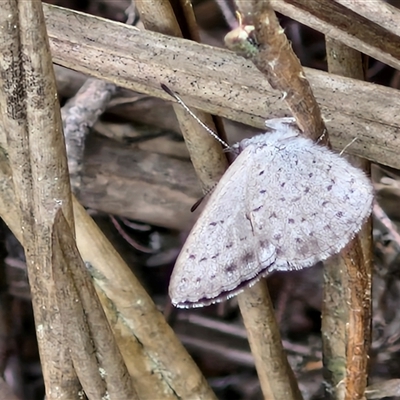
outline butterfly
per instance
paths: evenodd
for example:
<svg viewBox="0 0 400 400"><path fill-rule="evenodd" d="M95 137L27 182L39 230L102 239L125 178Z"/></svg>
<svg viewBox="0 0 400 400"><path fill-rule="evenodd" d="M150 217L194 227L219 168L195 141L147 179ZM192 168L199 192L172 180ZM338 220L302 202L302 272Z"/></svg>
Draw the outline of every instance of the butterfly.
<svg viewBox="0 0 400 400"><path fill-rule="evenodd" d="M292 118L284 118L266 121L275 131L244 140L233 147L239 154L220 180L191 231L178 257L170 280L169 293L173 304L178 307L201 307L230 298L274 271L286 271L306 268L339 252L354 237L372 211L373 188L369 178L359 169L353 166L345 159L324 146L320 145L301 135Z"/></svg>

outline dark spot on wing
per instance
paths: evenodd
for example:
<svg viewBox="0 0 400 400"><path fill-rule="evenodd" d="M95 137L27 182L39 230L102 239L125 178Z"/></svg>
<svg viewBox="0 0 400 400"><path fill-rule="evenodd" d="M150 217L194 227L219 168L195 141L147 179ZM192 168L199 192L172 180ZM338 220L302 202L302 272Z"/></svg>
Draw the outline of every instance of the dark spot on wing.
<svg viewBox="0 0 400 400"><path fill-rule="evenodd" d="M331 191L333 186L332 185L328 185L327 188L328 191Z"/></svg>
<svg viewBox="0 0 400 400"><path fill-rule="evenodd" d="M217 222L212 222L208 225L212 226L216 226L217 224Z"/></svg>
<svg viewBox="0 0 400 400"><path fill-rule="evenodd" d="M295 238L295 242L297 243L301 243L302 241L302 239L300 238Z"/></svg>
<svg viewBox="0 0 400 400"><path fill-rule="evenodd" d="M260 206L252 210L254 212L256 212L262 209L263 207L263 205L260 205Z"/></svg>
<svg viewBox="0 0 400 400"><path fill-rule="evenodd" d="M309 248L307 244L305 243L303 243L299 249L299 252L302 254L308 254L309 252Z"/></svg>
<svg viewBox="0 0 400 400"><path fill-rule="evenodd" d="M192 254L189 256L189 259L196 259L196 256Z"/></svg>
<svg viewBox="0 0 400 400"><path fill-rule="evenodd" d="M304 193L309 193L310 192L310 188L308 187L307 186L304 190Z"/></svg>
<svg viewBox="0 0 400 400"><path fill-rule="evenodd" d="M218 221L222 224L226 221L223 220Z"/></svg>
<svg viewBox="0 0 400 400"><path fill-rule="evenodd" d="M233 245L233 243L228 243L226 246L227 249L231 248Z"/></svg>
<svg viewBox="0 0 400 400"><path fill-rule="evenodd" d="M289 224L294 224L295 222L295 220L291 218L289 218L288 221Z"/></svg>
<svg viewBox="0 0 400 400"><path fill-rule="evenodd" d="M246 253L242 258L242 262L247 264L253 261L254 261L255 257L254 259L254 254L250 253Z"/></svg>
<svg viewBox="0 0 400 400"><path fill-rule="evenodd" d="M311 178L313 177L313 173L309 173L308 177L309 175L309 178Z"/></svg>
<svg viewBox="0 0 400 400"><path fill-rule="evenodd" d="M286 182L283 182L283 184L282 182L280 186L283 187L286 185Z"/></svg>
<svg viewBox="0 0 400 400"><path fill-rule="evenodd" d="M260 193L261 194L265 194L266 192L266 190L260 190L259 194Z"/></svg>
<svg viewBox="0 0 400 400"><path fill-rule="evenodd" d="M303 217L302 216L301 222L306 222L306 219Z"/></svg>
<svg viewBox="0 0 400 400"><path fill-rule="evenodd" d="M263 175L265 171L264 170L260 172L259 175L259 176Z"/></svg>
<svg viewBox="0 0 400 400"><path fill-rule="evenodd" d="M228 265L230 266L225 267L225 272L229 273L235 271L237 269L237 265L233 264Z"/></svg>
<svg viewBox="0 0 400 400"><path fill-rule="evenodd" d="M219 255L221 253L218 253L214 255L210 258L212 259L216 259Z"/></svg>
<svg viewBox="0 0 400 400"><path fill-rule="evenodd" d="M340 218L343 217L344 213L340 211L336 213L336 217Z"/></svg>
<svg viewBox="0 0 400 400"><path fill-rule="evenodd" d="M202 282L201 281L201 278L199 277L198 277L195 282L198 283Z"/></svg>
<svg viewBox="0 0 400 400"><path fill-rule="evenodd" d="M204 257L200 259L199 262L202 262L208 260L206 259L208 258Z"/></svg>
<svg viewBox="0 0 400 400"><path fill-rule="evenodd" d="M247 238L248 237L243 237L238 240L242 241L245 241Z"/></svg>
<svg viewBox="0 0 400 400"><path fill-rule="evenodd" d="M216 278L216 275L214 274L210 276L210 280L211 278L212 280Z"/></svg>
<svg viewBox="0 0 400 400"><path fill-rule="evenodd" d="M315 159L311 162L314 164L316 164L316 160Z"/></svg>
<svg viewBox="0 0 400 400"><path fill-rule="evenodd" d="M321 205L324 207L330 202L328 201L324 201Z"/></svg>

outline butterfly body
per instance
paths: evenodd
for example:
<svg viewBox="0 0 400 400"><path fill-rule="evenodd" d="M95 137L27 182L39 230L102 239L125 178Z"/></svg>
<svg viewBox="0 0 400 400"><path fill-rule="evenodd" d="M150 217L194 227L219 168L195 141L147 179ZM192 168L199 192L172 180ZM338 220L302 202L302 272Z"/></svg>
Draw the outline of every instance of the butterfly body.
<svg viewBox="0 0 400 400"><path fill-rule="evenodd" d="M267 133L243 140L236 147L240 153L221 179L188 237L176 262L171 279L169 291L173 304L179 307L198 307L224 300L237 294L247 285L253 284L262 277L276 270L290 270L308 267L337 253L351 240L371 212L373 197L373 190L370 181L363 172L329 149L301 136L290 124L285 123L273 133Z"/></svg>

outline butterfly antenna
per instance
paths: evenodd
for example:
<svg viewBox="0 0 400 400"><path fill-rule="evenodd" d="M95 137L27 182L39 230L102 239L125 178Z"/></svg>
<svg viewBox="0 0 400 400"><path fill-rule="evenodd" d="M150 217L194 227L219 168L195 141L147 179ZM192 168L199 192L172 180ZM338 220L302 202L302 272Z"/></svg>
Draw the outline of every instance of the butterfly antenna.
<svg viewBox="0 0 400 400"><path fill-rule="evenodd" d="M212 130L197 117L189 108L178 95L169 88L164 84L161 84L161 88L168 94L172 97L190 114L207 132L225 147L230 150L230 146L224 141Z"/></svg>
<svg viewBox="0 0 400 400"><path fill-rule="evenodd" d="M359 137L356 137L352 139L351 142L346 145L342 150L339 155L341 155L345 152L347 148L351 146L358 138Z"/></svg>
<svg viewBox="0 0 400 400"><path fill-rule="evenodd" d="M317 144L322 141L325 137L327 133L327 129L325 128L323 132L319 137L316 142Z"/></svg>

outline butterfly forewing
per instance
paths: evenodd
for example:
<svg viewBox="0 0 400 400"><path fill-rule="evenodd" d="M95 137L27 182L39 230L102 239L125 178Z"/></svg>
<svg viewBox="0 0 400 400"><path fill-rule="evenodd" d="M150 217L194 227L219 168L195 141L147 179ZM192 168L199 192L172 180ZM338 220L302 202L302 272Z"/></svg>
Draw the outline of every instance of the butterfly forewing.
<svg viewBox="0 0 400 400"><path fill-rule="evenodd" d="M247 186L246 205L256 236L271 243L276 249L277 257L270 270L280 270L299 269L310 266L340 251L361 227L372 206L373 195L370 181L362 171L352 166L343 158L326 148L315 144L309 139L298 137L279 142L279 146L274 143L269 143L264 147L257 147L252 154L254 171L265 171L262 175L258 172L253 174L253 178Z"/></svg>

